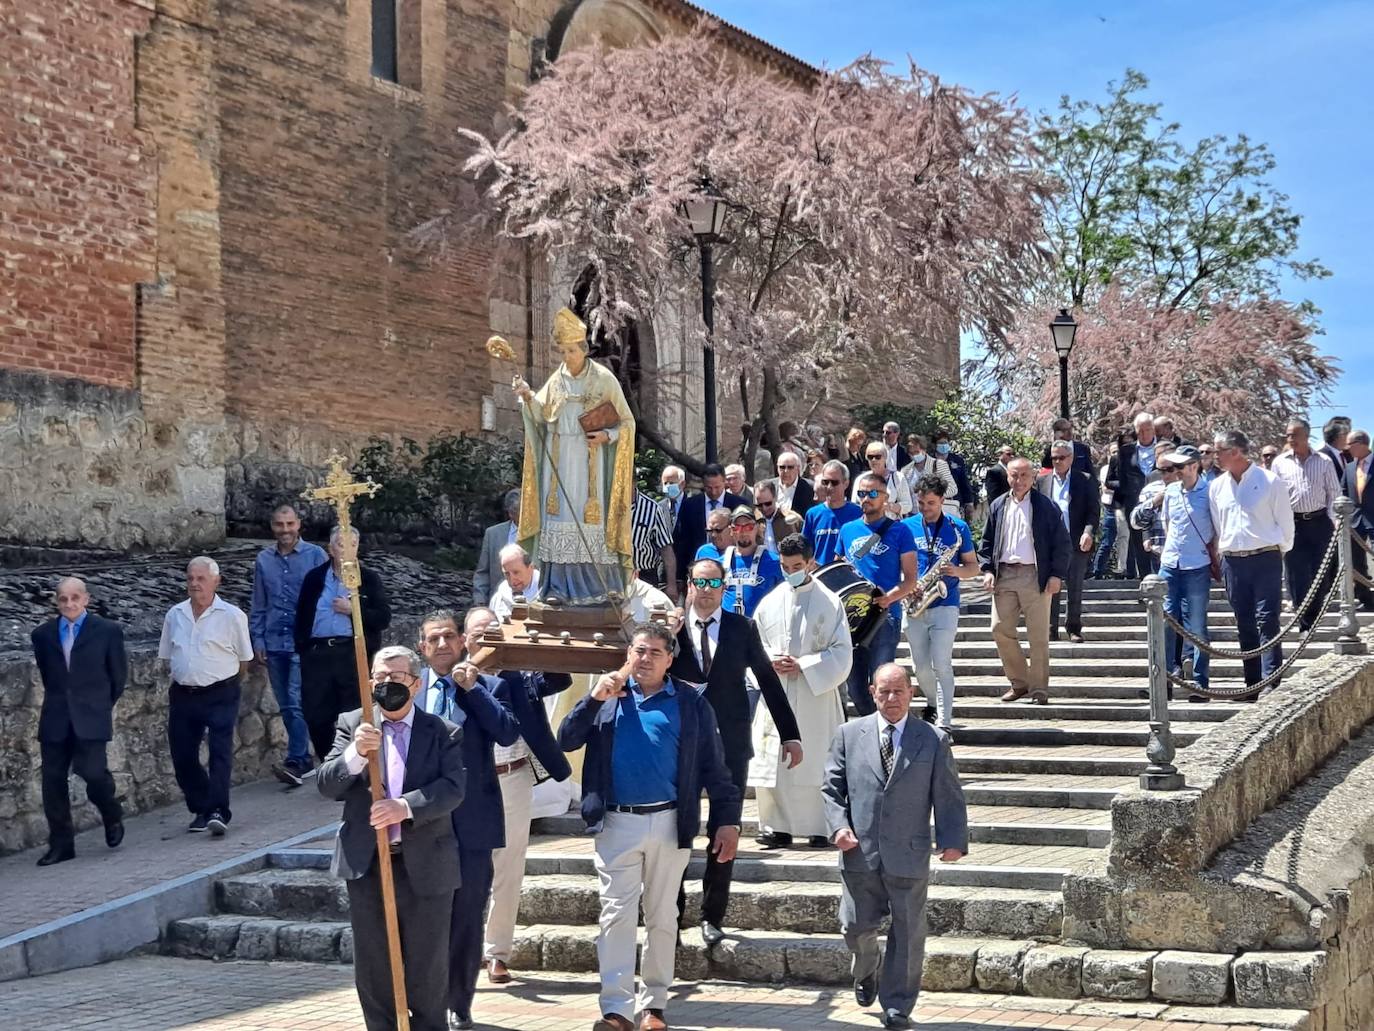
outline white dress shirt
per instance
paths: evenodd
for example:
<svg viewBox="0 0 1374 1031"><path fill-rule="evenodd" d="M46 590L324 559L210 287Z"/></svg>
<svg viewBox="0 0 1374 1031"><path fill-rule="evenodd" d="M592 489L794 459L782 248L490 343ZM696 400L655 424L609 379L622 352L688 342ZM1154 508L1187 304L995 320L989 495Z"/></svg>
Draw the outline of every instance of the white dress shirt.
<svg viewBox="0 0 1374 1031"><path fill-rule="evenodd" d="M702 666L702 656L700 642L701 628L697 623L706 619L714 620L707 628L707 632L711 645L711 658L713 662L717 657L717 651L720 627L723 616L723 609L719 607L713 613L706 617L699 617L694 609L688 613L687 625L694 652L699 666Z"/></svg>
<svg viewBox="0 0 1374 1031"><path fill-rule="evenodd" d="M1276 545L1285 553L1292 548L1294 536L1294 518L1288 490L1281 478L1251 462L1238 482L1230 473L1221 473L1209 486L1209 501L1213 524L1217 531L1219 548L1223 554L1242 551L1251 551Z"/></svg>
<svg viewBox="0 0 1374 1031"><path fill-rule="evenodd" d="M501 584L490 598L488 606L500 621L504 621L510 617L513 611L514 603L514 597L513 592L508 582L503 580ZM527 601L531 601L537 597L539 586L539 570L534 568L530 584L522 593L522 597Z"/></svg>
<svg viewBox="0 0 1374 1031"><path fill-rule="evenodd" d="M782 483L780 476L775 485L775 499L779 510L792 511L796 488L798 480L789 486Z"/></svg>
<svg viewBox="0 0 1374 1031"><path fill-rule="evenodd" d="M239 674L240 663L253 659L253 653L247 618L243 611L216 595L209 607L197 618L193 615L189 599L172 607L165 616L158 654L159 658L170 662L172 681L177 684L192 687L205 687Z"/></svg>
<svg viewBox="0 0 1374 1031"><path fill-rule="evenodd" d="M1000 534L1002 539L1002 546L998 561L1011 564L1037 565L1033 536L1033 521L1030 490L1026 495L1019 503L1011 492L1006 495L1001 514Z"/></svg>
<svg viewBox="0 0 1374 1031"><path fill-rule="evenodd" d="M1335 523L1334 501L1342 492L1335 463L1322 451L1310 451L1306 459L1300 460L1290 448L1275 458L1271 472L1281 478L1287 488L1293 512L1305 514L1323 509Z"/></svg>
<svg viewBox="0 0 1374 1031"><path fill-rule="evenodd" d="M909 718L906 714L894 724L890 724L882 714L878 713L879 728L880 736L885 732L885 728L889 725L893 726L893 749L894 761L896 755L900 753L903 736Z"/></svg>

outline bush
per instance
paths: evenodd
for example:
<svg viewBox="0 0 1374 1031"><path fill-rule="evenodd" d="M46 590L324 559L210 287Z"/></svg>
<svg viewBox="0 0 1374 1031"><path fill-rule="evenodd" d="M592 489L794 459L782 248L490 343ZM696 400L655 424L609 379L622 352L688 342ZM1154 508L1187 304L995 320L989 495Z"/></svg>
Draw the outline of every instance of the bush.
<svg viewBox="0 0 1374 1031"><path fill-rule="evenodd" d="M667 456L652 447L646 446L639 446L636 451L635 462L636 485L638 489L655 497L660 496L661 476L663 468L670 463Z"/></svg>

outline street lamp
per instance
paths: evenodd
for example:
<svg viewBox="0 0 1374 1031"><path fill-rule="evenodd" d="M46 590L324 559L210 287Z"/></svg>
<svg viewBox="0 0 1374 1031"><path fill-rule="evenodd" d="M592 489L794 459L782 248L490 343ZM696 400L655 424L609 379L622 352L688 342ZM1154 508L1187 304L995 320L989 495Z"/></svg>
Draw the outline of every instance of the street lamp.
<svg viewBox="0 0 1374 1031"><path fill-rule="evenodd" d="M717 424L715 370L713 342L714 316L714 276L712 254L712 245L718 237L724 224L727 208L724 198L709 180L703 179L699 185L698 192L682 203L681 209L691 226L699 247L701 259L702 316L706 331L706 341L703 351L703 367L705 442L706 461L711 464L717 462Z"/></svg>
<svg viewBox="0 0 1374 1031"><path fill-rule="evenodd" d="M1068 359L1073 346L1078 325L1066 308L1061 308L1059 313L1049 325L1052 336L1054 348L1058 356L1060 372L1060 416L1066 419L1070 418L1068 383Z"/></svg>

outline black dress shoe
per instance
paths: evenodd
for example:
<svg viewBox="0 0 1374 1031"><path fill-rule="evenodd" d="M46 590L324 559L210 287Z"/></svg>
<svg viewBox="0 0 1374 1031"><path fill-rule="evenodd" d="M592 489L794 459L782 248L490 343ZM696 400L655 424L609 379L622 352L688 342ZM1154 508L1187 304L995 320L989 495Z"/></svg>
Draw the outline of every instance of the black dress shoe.
<svg viewBox="0 0 1374 1031"><path fill-rule="evenodd" d="M826 837L818 835L813 835L808 838L808 845L812 848L819 849L832 847L831 841Z"/></svg>
<svg viewBox="0 0 1374 1031"><path fill-rule="evenodd" d="M767 848L787 847L793 845L793 838L790 833L771 831L762 831L754 840L761 846Z"/></svg>
<svg viewBox="0 0 1374 1031"><path fill-rule="evenodd" d="M700 925L700 928L703 940L708 947L715 946L724 940L725 936L722 930L717 926L708 920L703 920Z"/></svg>
<svg viewBox="0 0 1374 1031"><path fill-rule="evenodd" d="M290 788L302 787L303 779L295 764L288 762L274 763L271 768L272 772L276 778Z"/></svg>
<svg viewBox="0 0 1374 1031"><path fill-rule="evenodd" d="M912 1026L910 1019L907 1015L896 1009L889 1009L884 1012L883 1022L884 1028L895 1029L906 1029Z"/></svg>
<svg viewBox="0 0 1374 1031"><path fill-rule="evenodd" d="M44 867L74 859L75 855L74 844L68 844L63 846L51 846L37 862L37 866Z"/></svg>
<svg viewBox="0 0 1374 1031"><path fill-rule="evenodd" d="M466 1031L473 1028L474 1024L470 1013L455 1011L450 1011L448 1015L448 1028L452 1031Z"/></svg>
<svg viewBox="0 0 1374 1031"><path fill-rule="evenodd" d="M854 990L856 1002L861 1008L871 1006L877 996L877 977L876 973L854 982Z"/></svg>
<svg viewBox="0 0 1374 1031"><path fill-rule="evenodd" d="M124 838L125 830L122 820L116 820L104 826L104 835L107 846L111 848L118 847Z"/></svg>

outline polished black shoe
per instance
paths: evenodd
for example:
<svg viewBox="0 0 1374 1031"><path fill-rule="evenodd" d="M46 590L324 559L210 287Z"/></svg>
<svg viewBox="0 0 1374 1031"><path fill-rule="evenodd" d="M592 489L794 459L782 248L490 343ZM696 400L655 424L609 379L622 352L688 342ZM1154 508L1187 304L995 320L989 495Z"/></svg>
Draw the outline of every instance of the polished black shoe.
<svg viewBox="0 0 1374 1031"><path fill-rule="evenodd" d="M104 836L106 844L110 848L118 847L124 839L125 829L122 819L105 824L104 829Z"/></svg>
<svg viewBox="0 0 1374 1031"><path fill-rule="evenodd" d="M452 1031L466 1031L473 1028L474 1024L470 1013L458 1011L450 1011L448 1015L448 1028Z"/></svg>
<svg viewBox="0 0 1374 1031"><path fill-rule="evenodd" d="M44 867L75 859L74 843L63 846L51 846L37 862L37 866Z"/></svg>
<svg viewBox="0 0 1374 1031"><path fill-rule="evenodd" d="M188 826L188 832L193 833L205 833L208 827L209 814L201 814L195 816Z"/></svg>
<svg viewBox="0 0 1374 1031"><path fill-rule="evenodd" d="M211 835L217 837L222 837L227 831L229 820L218 811L214 811L207 817L206 826Z"/></svg>
<svg viewBox="0 0 1374 1031"><path fill-rule="evenodd" d="M708 920L703 920L700 925L701 934L704 942L708 947L712 947L724 940L725 936L722 930L717 926Z"/></svg>
<svg viewBox="0 0 1374 1031"><path fill-rule="evenodd" d="M856 1003L861 1007L871 1006L877 996L877 977L876 973L854 982L854 991Z"/></svg>
<svg viewBox="0 0 1374 1031"><path fill-rule="evenodd" d="M296 765L290 762L274 763L271 771L277 779L291 788L301 787L303 783L303 778Z"/></svg>
<svg viewBox="0 0 1374 1031"><path fill-rule="evenodd" d="M818 835L813 835L808 838L808 843L809 847L816 849L828 848L832 847L832 842L824 836Z"/></svg>
<svg viewBox="0 0 1374 1031"><path fill-rule="evenodd" d="M775 848L788 847L793 844L793 838L790 833L771 831L762 831L754 840L761 846L767 848Z"/></svg>
<svg viewBox="0 0 1374 1031"><path fill-rule="evenodd" d="M907 1015L896 1009L889 1009L884 1012L883 1023L884 1027L890 1029L904 1029L912 1027L911 1020Z"/></svg>

